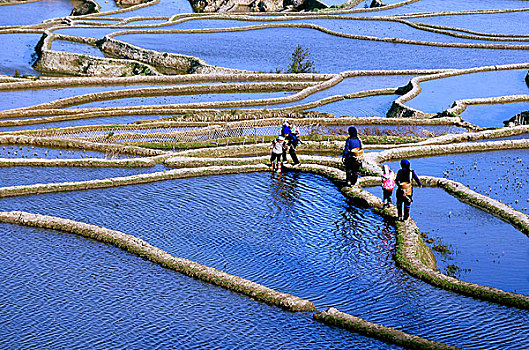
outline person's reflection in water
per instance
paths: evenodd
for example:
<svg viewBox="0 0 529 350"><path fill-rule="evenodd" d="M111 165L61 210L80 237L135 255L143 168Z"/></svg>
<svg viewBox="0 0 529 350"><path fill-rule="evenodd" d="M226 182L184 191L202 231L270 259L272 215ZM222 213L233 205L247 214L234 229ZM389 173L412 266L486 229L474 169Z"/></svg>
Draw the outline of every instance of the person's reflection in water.
<svg viewBox="0 0 529 350"><path fill-rule="evenodd" d="M395 230L393 225L388 219L384 219L382 230L380 230L377 236L378 240L376 242L377 249L384 260L391 256L391 254L393 251L395 243L394 236Z"/></svg>
<svg viewBox="0 0 529 350"><path fill-rule="evenodd" d="M299 195L298 187L301 174L296 172L288 172L281 174L272 174L271 189L271 194L275 202L281 205L291 206L294 203L299 200Z"/></svg>

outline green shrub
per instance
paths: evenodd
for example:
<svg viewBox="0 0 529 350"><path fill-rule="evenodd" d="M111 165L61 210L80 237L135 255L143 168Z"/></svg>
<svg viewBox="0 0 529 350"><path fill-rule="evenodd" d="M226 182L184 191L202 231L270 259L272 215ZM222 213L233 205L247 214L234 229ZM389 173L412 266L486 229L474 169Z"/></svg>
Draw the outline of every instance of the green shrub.
<svg viewBox="0 0 529 350"><path fill-rule="evenodd" d="M290 65L288 66L287 73L317 73L314 66L314 62L310 59L310 53L308 49L304 49L301 45L298 45L292 54L291 61Z"/></svg>

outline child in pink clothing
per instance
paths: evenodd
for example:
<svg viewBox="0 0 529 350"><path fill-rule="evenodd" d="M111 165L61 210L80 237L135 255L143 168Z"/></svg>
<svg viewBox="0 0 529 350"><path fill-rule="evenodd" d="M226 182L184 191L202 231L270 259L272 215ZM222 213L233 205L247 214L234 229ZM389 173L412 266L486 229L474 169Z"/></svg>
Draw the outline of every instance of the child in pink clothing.
<svg viewBox="0 0 529 350"><path fill-rule="evenodd" d="M395 186L395 180L396 176L394 172L390 169L388 165L383 165L382 168L383 172L382 177L383 201L383 208L387 208L392 203L391 198L393 190Z"/></svg>

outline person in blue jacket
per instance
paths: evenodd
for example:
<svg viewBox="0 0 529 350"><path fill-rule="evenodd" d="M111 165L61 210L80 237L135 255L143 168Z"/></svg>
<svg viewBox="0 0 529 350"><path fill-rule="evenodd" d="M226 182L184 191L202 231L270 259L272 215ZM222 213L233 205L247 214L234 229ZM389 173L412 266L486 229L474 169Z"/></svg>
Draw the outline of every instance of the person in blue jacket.
<svg viewBox="0 0 529 350"><path fill-rule="evenodd" d="M413 179L421 188L422 186L419 178L414 170L410 169L410 162L406 159L402 159L400 163L401 167L398 172L396 177L395 182L398 187L396 193L398 216L399 221L406 221L409 217L412 200L413 192L413 188L412 183ZM402 209L404 205L404 214Z"/></svg>
<svg viewBox="0 0 529 350"><path fill-rule="evenodd" d="M287 148L293 162L293 166L301 164L300 163L296 153L296 148L299 142L298 136L294 133L288 120L285 120L282 126L281 132L281 136L285 137L287 141ZM286 161L286 149L283 154L283 161Z"/></svg>
<svg viewBox="0 0 529 350"><path fill-rule="evenodd" d="M358 173L361 166L362 161L363 157L363 149L361 140L358 138L358 134L357 130L353 125L348 128L349 137L346 141L343 153L342 158L346 171L346 179L347 185L351 186L356 184L358 177Z"/></svg>

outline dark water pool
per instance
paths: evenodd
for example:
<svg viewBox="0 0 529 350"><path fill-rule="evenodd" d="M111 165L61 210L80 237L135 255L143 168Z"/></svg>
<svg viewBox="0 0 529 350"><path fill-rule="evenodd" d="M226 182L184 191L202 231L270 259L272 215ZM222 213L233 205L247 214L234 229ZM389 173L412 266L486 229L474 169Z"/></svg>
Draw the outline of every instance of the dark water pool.
<svg viewBox="0 0 529 350"><path fill-rule="evenodd" d="M46 213L96 224L134 234L175 255L185 257L241 276L273 288L311 300L321 309L332 306L370 320L420 335L466 348L508 348L514 346L529 346L527 337L529 313L476 300L440 290L412 278L396 267L392 259L395 244L393 228L381 218L370 211L356 207L346 200L328 180L311 174L288 174L278 179L267 173L259 173L186 179L109 189L2 199L3 210L22 209L32 212Z"/></svg>
<svg viewBox="0 0 529 350"><path fill-rule="evenodd" d="M529 169L529 150L511 150L509 151L499 151L459 154L411 159L411 167L420 175L425 175L441 177L445 177L462 183L475 191L491 197L529 215L529 180L526 174ZM399 161L389 163L394 172L400 168Z"/></svg>
<svg viewBox="0 0 529 350"><path fill-rule="evenodd" d="M49 183L60 182L83 181L133 175L168 170L164 165L157 165L153 167L133 168L100 168L82 167L31 167L27 166L13 167L0 167L0 186L5 187L9 186L28 185L38 183Z"/></svg>
<svg viewBox="0 0 529 350"><path fill-rule="evenodd" d="M390 349L396 347L312 321L310 314L288 313L225 290L189 278L122 251L114 247L71 235L52 231L1 224L0 267L3 287L0 296L2 306L0 336L3 348L34 348L45 349L68 348L160 348L217 349L237 348L246 349L275 349L279 348L298 349L365 348Z"/></svg>

